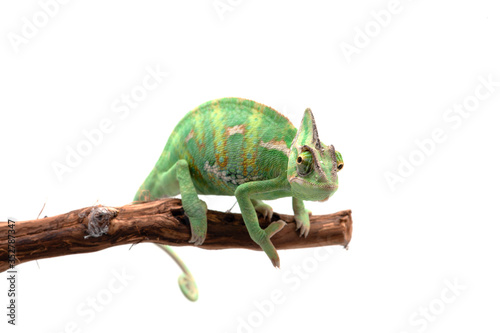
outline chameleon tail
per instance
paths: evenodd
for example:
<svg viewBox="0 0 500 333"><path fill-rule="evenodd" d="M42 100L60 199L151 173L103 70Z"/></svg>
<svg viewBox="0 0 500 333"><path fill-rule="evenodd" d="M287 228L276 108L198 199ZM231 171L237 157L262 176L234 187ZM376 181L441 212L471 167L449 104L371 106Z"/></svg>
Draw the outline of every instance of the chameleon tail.
<svg viewBox="0 0 500 333"><path fill-rule="evenodd" d="M179 257L172 249L172 248L166 245L155 244L167 253L176 262L183 272L178 279L179 286L182 292L186 298L193 302L198 299L198 292L196 284L192 275L183 262Z"/></svg>
<svg viewBox="0 0 500 333"><path fill-rule="evenodd" d="M165 166L162 166L170 170L162 176L167 178L166 183L172 185L166 187L157 185L165 184L160 177L158 170L155 166L134 197L134 202L139 202L148 201L167 196L174 196L180 193L180 191L176 175L176 168L171 166ZM179 277L178 280L179 287L186 298L193 302L198 299L198 292L196 284L193 277L183 262L173 250L168 246L159 244L155 244L169 255L177 264L183 272ZM170 138L166 145L169 146Z"/></svg>

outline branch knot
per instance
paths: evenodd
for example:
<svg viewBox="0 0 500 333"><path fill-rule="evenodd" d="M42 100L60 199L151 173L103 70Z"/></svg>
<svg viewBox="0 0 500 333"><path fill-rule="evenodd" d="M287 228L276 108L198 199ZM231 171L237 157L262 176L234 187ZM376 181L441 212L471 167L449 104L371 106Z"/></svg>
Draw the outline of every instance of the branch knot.
<svg viewBox="0 0 500 333"><path fill-rule="evenodd" d="M96 206L91 209L88 215L88 226L87 233L89 234L84 237L86 239L90 237L99 237L108 233L109 229L110 220L117 216L118 210L110 207Z"/></svg>

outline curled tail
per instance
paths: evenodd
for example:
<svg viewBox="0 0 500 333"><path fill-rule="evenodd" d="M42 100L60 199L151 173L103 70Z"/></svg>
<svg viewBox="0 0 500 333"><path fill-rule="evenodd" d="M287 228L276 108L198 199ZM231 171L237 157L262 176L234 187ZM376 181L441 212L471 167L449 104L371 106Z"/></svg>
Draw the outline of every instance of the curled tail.
<svg viewBox="0 0 500 333"><path fill-rule="evenodd" d="M198 298L198 292L196 284L192 275L186 266L180 258L172 249L170 246L154 243L169 255L177 264L183 272L178 279L178 283L181 290L185 297L191 301L195 302ZM145 190L141 188L136 194L134 198L134 202L141 201L149 201L150 199L149 191Z"/></svg>
<svg viewBox="0 0 500 333"><path fill-rule="evenodd" d="M159 244L155 244L163 250L176 262L183 272L178 279L178 283L181 290L187 299L194 302L198 299L198 292L196 284L192 275L183 262L179 257L172 249L172 248L166 245Z"/></svg>

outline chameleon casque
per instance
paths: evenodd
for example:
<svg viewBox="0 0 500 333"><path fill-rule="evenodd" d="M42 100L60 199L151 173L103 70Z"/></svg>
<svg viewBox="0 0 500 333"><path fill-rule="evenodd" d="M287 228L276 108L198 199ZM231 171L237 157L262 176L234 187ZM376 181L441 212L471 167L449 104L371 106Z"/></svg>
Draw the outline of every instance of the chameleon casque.
<svg viewBox="0 0 500 333"><path fill-rule="evenodd" d="M319 139L315 121L311 109L306 109L299 130L284 116L272 108L250 100L238 98L223 98L204 103L187 114L177 125L171 134L157 163L136 194L134 201L180 195L185 213L190 220L191 236L190 242L199 245L203 244L207 230L206 203L198 198L198 194L235 196L251 239L261 247L276 267L280 265L279 256L270 238L287 224L281 220L272 223L264 230L259 227L257 212L270 219L273 213L273 209L262 201L292 196L292 206L299 236L307 237L310 226L309 217L310 211L305 208L303 201L326 201L338 188L337 172L343 167L342 155L331 145L325 145ZM180 276L179 282L182 290L189 299L195 300L194 286ZM189 272L168 246L161 246L174 258L189 276Z"/></svg>

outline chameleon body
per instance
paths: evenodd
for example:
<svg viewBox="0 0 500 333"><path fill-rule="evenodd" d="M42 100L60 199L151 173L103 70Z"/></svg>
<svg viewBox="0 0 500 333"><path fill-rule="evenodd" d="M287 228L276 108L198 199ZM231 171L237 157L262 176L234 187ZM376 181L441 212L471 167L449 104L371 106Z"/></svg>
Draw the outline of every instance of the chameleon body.
<svg viewBox="0 0 500 333"><path fill-rule="evenodd" d="M301 236L307 237L310 228L309 219L310 212L304 208L303 200L326 201L338 188L337 172L343 167L342 157L333 147L323 144L319 139L314 118L309 108L305 112L299 130L284 116L275 110L257 102L239 98L222 98L205 103L191 111L180 121L171 134L157 163L135 196L134 201L179 195L180 193L184 210L190 221L192 244L201 245L205 239L207 227L206 204L198 198L198 194L235 196L250 236L267 254L274 266L279 267L279 258L270 238L284 227L285 222L280 220L272 223L264 230L259 227L257 212L270 219L273 212L272 208L261 201L291 196L297 228Z"/></svg>

